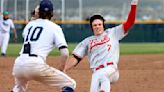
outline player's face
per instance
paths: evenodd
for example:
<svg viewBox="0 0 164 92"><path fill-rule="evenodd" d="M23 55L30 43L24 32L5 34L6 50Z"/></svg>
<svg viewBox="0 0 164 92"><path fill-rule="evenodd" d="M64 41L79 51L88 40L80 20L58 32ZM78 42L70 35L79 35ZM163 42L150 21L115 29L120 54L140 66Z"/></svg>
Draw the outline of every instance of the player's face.
<svg viewBox="0 0 164 92"><path fill-rule="evenodd" d="M103 21L99 19L95 19L92 23L92 28L95 36L96 35L97 36L102 34L104 31Z"/></svg>
<svg viewBox="0 0 164 92"><path fill-rule="evenodd" d="M3 19L6 20L10 17L7 15L3 15Z"/></svg>

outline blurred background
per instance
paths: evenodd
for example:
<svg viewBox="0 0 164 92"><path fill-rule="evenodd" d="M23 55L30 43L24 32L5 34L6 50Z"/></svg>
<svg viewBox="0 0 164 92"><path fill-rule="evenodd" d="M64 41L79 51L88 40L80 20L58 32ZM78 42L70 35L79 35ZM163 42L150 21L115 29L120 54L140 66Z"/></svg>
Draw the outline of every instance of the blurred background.
<svg viewBox="0 0 164 92"><path fill-rule="evenodd" d="M54 14L56 15L56 19L59 20L83 20L88 19L89 16L90 18L90 15L97 14L101 14L108 20L122 20L126 19L130 5L131 0L52 0L52 1L54 5L54 10L55 8ZM9 11L13 19L18 20L26 20L30 19L31 15L31 11L38 5L40 0L0 0L1 2L0 8L1 6L1 13L4 9L5 10ZM164 19L164 0L139 0L139 4L137 18L139 20L154 20L163 21Z"/></svg>
<svg viewBox="0 0 164 92"><path fill-rule="evenodd" d="M55 22L61 26L68 42L78 42L82 40L86 37L90 35L92 35L88 21L89 17L93 15L94 14L99 14L103 15L106 20L106 27L113 27L118 25L125 21L127 17L128 13L130 9L130 4L131 0L52 0L54 7ZM136 25L132 28L131 28L128 36L124 38L121 42L164 42L164 0L139 0L137 15ZM38 5L40 0L0 0L0 8L1 12L5 11L9 11L10 17L13 19L17 29L19 36L18 42L22 42L22 39L21 34L24 27L31 17L31 13L36 6ZM14 40L10 40L11 43ZM11 31L11 35L12 37L12 33Z"/></svg>

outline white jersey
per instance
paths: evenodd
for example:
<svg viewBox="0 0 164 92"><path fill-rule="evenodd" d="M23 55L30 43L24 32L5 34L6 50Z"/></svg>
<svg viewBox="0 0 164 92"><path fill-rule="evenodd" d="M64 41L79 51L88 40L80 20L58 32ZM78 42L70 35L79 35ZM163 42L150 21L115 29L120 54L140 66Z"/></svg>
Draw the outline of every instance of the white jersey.
<svg viewBox="0 0 164 92"><path fill-rule="evenodd" d="M85 39L80 43L77 46L74 50L73 53L74 54L81 58L82 58L86 55L88 55L90 66L90 68L95 68L102 64L106 64L108 62L113 62L117 67L117 65L119 61L119 40L120 40L127 34L124 34L123 26L121 23L121 25L111 28L107 29L102 35L98 36L91 36Z"/></svg>
<svg viewBox="0 0 164 92"><path fill-rule="evenodd" d="M24 40L24 45L28 43L29 42L31 46L30 54L33 54L43 57L44 59L45 60L50 51L55 47L60 48L58 47L65 46L67 47L67 43L66 43L64 35L62 30L60 26L46 19L37 19L32 21L27 24L23 31L23 35L22 33ZM24 46L23 46L21 51L20 54L24 54L23 53Z"/></svg>
<svg viewBox="0 0 164 92"><path fill-rule="evenodd" d="M14 29L15 27L13 21L11 19L3 20L2 16L1 15L0 22L0 31L4 32L8 32L9 34L10 30L10 29Z"/></svg>

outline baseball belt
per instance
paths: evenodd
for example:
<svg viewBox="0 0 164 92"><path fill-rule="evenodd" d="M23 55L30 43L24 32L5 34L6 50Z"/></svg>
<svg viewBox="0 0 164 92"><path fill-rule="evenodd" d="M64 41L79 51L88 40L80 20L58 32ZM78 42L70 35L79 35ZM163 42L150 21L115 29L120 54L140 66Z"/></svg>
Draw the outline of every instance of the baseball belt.
<svg viewBox="0 0 164 92"><path fill-rule="evenodd" d="M38 57L38 55L34 54L24 53L22 54L26 54L33 57Z"/></svg>
<svg viewBox="0 0 164 92"><path fill-rule="evenodd" d="M98 67L94 69L97 70L98 70L105 67L106 66L111 65L113 65L113 62L107 62L106 65L103 64L98 66Z"/></svg>

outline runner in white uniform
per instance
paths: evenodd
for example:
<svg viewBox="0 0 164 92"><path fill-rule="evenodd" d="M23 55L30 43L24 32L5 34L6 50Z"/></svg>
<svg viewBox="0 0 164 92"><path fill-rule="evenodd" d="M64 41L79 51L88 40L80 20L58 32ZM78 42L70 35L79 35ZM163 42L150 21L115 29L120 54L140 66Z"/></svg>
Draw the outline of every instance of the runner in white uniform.
<svg viewBox="0 0 164 92"><path fill-rule="evenodd" d="M135 21L136 11L136 7L138 0L132 0L131 8L127 21L124 23L112 28L109 28L104 31L104 18L100 15L95 15L90 18L90 23L92 30L94 34L93 36L88 37L81 42L77 45L73 52L73 58L70 59L67 63L64 71L66 71L77 65L81 60L83 57L87 55L89 60L90 67L93 73L92 76L90 91L91 92L110 92L110 84L116 82L119 78L118 66L117 66L119 62L119 40L120 40L127 35L128 29L133 25Z"/></svg>
<svg viewBox="0 0 164 92"><path fill-rule="evenodd" d="M17 37L17 35L15 27L13 22L10 18L9 20L9 13L6 11L4 11L3 13L3 17L0 13L0 40L1 54L2 56L6 56L6 53L9 41L10 37L10 29L12 29L14 34L14 41L16 41Z"/></svg>
<svg viewBox="0 0 164 92"><path fill-rule="evenodd" d="M64 68L65 63L69 55L68 49L67 48L67 44L63 33L61 27L54 23L50 21L50 20L53 15L53 6L51 1L47 0L43 0L40 2L39 13L39 18L35 20L33 20L27 24L23 31L23 35L24 41L21 52L20 51L20 56L16 58L15 63L13 69L13 75L15 79L15 85L12 92L26 92L28 84L28 81L33 80L35 80L47 85L61 88L61 92L74 92L74 90L76 86L76 82L68 76L63 72L62 71ZM60 50L61 54L61 64L59 68L59 70L50 66L46 64L46 57L47 57L49 53L54 47L58 48Z"/></svg>

